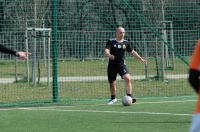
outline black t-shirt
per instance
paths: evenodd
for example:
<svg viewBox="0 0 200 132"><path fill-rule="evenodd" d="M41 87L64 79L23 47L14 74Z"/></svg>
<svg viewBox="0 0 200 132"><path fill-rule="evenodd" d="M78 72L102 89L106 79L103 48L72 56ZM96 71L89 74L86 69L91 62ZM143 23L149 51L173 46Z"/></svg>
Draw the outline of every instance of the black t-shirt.
<svg viewBox="0 0 200 132"><path fill-rule="evenodd" d="M109 63L122 64L124 63L125 55L125 51L130 52L133 50L130 45L130 43L126 40L125 40L122 42L117 42L116 39L110 39L112 40L108 40L108 41L105 48L109 49L110 50L110 54L114 56L115 58L114 60L110 60L109 58Z"/></svg>

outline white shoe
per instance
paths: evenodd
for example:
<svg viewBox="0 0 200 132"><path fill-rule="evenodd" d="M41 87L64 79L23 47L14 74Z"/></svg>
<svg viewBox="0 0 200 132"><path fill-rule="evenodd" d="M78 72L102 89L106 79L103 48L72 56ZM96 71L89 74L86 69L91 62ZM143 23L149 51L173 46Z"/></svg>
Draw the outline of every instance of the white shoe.
<svg viewBox="0 0 200 132"><path fill-rule="evenodd" d="M117 102L117 101L116 97L115 99L110 99L107 104L110 105L115 104L113 103Z"/></svg>

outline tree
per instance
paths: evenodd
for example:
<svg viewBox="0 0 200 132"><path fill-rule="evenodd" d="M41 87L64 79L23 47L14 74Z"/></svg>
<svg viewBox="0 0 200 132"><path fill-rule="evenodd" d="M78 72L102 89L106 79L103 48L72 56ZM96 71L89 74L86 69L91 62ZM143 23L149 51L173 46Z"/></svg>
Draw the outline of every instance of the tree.
<svg viewBox="0 0 200 132"><path fill-rule="evenodd" d="M51 5L50 0L28 0L30 1L24 0L8 0L4 2L4 14L6 19L4 19L5 22L7 26L4 30L11 31L11 30L14 31L24 31L24 27L26 27L26 23L28 23L28 26L37 27L42 27L42 25L45 19L46 19L46 15L49 14Z"/></svg>

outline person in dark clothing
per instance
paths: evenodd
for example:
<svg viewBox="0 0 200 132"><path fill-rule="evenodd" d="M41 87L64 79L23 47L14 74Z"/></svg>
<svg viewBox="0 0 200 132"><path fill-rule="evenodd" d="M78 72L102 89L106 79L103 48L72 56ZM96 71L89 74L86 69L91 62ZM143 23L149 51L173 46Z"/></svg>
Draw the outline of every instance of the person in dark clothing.
<svg viewBox="0 0 200 132"><path fill-rule="evenodd" d="M8 48L1 44L0 45L0 52L13 55L19 57L19 59L25 60L25 58L26 60L29 54L30 56L30 53L28 52L18 51L18 52Z"/></svg>
<svg viewBox="0 0 200 132"><path fill-rule="evenodd" d="M136 99L132 96L132 88L131 77L128 71L128 69L124 61L125 59L125 51L129 52L133 57L135 57L141 61L145 64L147 64L147 61L141 57L140 56L135 50L131 48L130 43L126 40L124 39L125 33L125 29L122 27L118 27L116 31L116 37L117 38L108 40L104 52L106 57L110 58L109 59L107 70L109 85L110 83L110 89L111 97L107 104L113 104L117 101L116 94L116 88L117 90L116 81L117 74L118 74L125 80L126 84L126 93L127 95L132 97L133 100L132 103L136 103Z"/></svg>

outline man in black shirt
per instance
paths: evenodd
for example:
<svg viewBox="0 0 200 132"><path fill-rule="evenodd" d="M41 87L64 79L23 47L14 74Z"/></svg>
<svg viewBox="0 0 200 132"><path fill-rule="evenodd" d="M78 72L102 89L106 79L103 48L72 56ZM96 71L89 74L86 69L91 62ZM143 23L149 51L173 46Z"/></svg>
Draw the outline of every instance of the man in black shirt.
<svg viewBox="0 0 200 132"><path fill-rule="evenodd" d="M116 88L117 90L116 83L116 78L118 73L125 81L126 83L126 93L127 95L132 97L133 101L131 102L135 104L136 100L132 95L132 88L131 77L126 66L124 62L125 56L125 51L129 52L133 56L137 58L143 62L145 64L148 62L140 56L134 49L132 49L128 41L124 39L125 33L125 29L122 27L118 27L116 31L116 38L114 39L110 39L107 43L105 49L105 56L109 58L108 66L107 68L108 80L110 84L110 89L111 97L107 104L112 105L110 104L114 104L117 101L116 96Z"/></svg>
<svg viewBox="0 0 200 132"><path fill-rule="evenodd" d="M18 51L20 52L15 51L4 46L0 44L0 52L3 52L4 53L13 55L19 57L19 59L26 60L24 59L28 59L27 58L30 53L28 52Z"/></svg>

